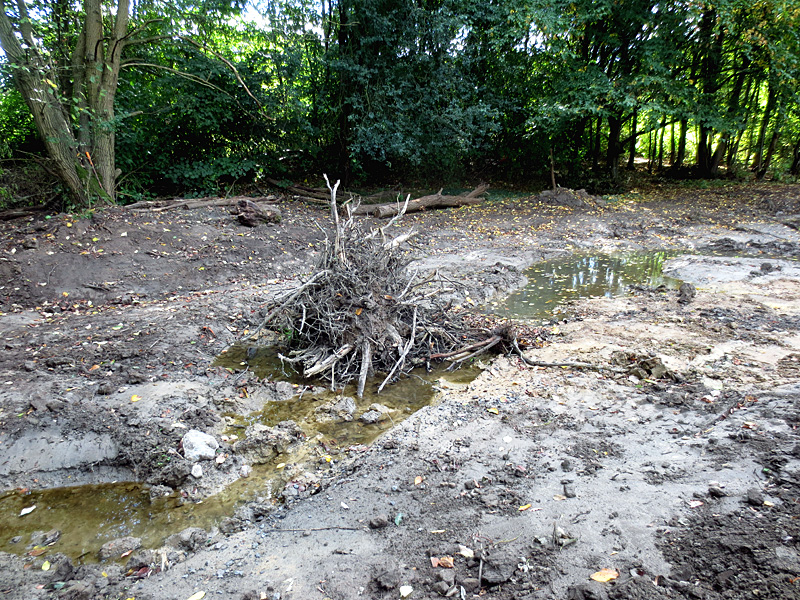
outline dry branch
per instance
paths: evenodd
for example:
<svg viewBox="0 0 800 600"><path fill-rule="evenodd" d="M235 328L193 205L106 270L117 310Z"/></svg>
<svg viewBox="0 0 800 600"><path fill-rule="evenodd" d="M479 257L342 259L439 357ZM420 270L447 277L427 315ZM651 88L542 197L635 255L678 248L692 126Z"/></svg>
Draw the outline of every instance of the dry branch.
<svg viewBox="0 0 800 600"><path fill-rule="evenodd" d="M428 365L437 357L457 356L458 365L506 340L504 336L471 327L458 315L451 312L447 300L441 299L443 291L452 288L453 282L436 274L423 277L407 269L409 262L401 247L415 234L414 230L392 234L391 228L398 224L405 211L402 203L392 219L382 227L365 232L353 215L359 206L346 205L346 215L340 215L337 197L339 182L332 183L326 176L333 233L327 234L314 275L294 289L275 297L267 307L266 318L249 338L255 338L267 327L284 335L285 345L280 357L308 377L316 376L328 379L332 388L354 382L359 396L363 394L370 376L380 374L379 391L415 366Z"/></svg>

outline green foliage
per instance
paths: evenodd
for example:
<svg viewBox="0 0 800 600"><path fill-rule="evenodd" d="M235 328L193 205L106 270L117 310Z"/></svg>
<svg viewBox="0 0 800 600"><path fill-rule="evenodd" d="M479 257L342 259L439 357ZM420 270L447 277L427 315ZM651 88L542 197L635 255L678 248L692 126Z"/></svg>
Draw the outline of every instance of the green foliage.
<svg viewBox="0 0 800 600"><path fill-rule="evenodd" d="M14 152L30 146L35 140L36 134L32 116L22 97L16 89L10 87L4 90L0 89L0 158L12 156Z"/></svg>

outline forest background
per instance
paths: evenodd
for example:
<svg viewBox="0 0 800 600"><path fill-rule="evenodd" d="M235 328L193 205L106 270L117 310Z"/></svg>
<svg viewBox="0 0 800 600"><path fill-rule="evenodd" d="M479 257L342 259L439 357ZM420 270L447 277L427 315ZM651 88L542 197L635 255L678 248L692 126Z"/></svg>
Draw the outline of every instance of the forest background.
<svg viewBox="0 0 800 600"><path fill-rule="evenodd" d="M228 0L115 0L0 0L0 178L0 204L61 202L63 207L85 207L108 201L128 202L161 195L205 196L227 193L236 185L265 180L312 181L325 171L349 185L394 187L400 182L451 183L480 180L524 185L557 177L558 184L604 194L624 188L630 168L683 178L725 177L794 180L800 175L800 0L278 0L249 4ZM47 198L24 191L41 169L59 183Z"/></svg>

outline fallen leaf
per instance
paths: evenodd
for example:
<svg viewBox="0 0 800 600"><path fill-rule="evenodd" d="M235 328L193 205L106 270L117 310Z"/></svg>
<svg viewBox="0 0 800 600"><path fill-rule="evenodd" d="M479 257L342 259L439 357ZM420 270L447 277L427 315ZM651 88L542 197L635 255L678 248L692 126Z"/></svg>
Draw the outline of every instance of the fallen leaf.
<svg viewBox="0 0 800 600"><path fill-rule="evenodd" d="M89 370L90 372L98 369L101 367L97 364L94 365L89 368Z"/></svg>
<svg viewBox="0 0 800 600"><path fill-rule="evenodd" d="M44 571L48 571L50 568L51 564L49 561L45 561L42 565L41 569Z"/></svg>
<svg viewBox="0 0 800 600"><path fill-rule="evenodd" d="M123 324L121 323L111 327L112 330L120 330L123 328Z"/></svg>
<svg viewBox="0 0 800 600"><path fill-rule="evenodd" d="M693 501L689 501L689 507L692 508L696 508L704 505L704 502L699 500L691 500Z"/></svg>
<svg viewBox="0 0 800 600"><path fill-rule="evenodd" d="M532 507L530 503L523 505L518 508L519 511L525 511Z"/></svg>
<svg viewBox="0 0 800 600"><path fill-rule="evenodd" d="M346 503L342 502L341 501L340 506L344 509L349 509L349 507Z"/></svg>
<svg viewBox="0 0 800 600"><path fill-rule="evenodd" d="M466 558L474 558L474 552L472 549L462 545L460 545L459 548L458 554Z"/></svg>
<svg viewBox="0 0 800 600"><path fill-rule="evenodd" d="M441 534L446 532L448 530L443 529L440 529L436 530L431 530L430 533L433 534Z"/></svg>
<svg viewBox="0 0 800 600"><path fill-rule="evenodd" d="M764 506L769 507L774 507L775 505L774 503L768 500L765 500L763 503Z"/></svg>
<svg viewBox="0 0 800 600"><path fill-rule="evenodd" d="M567 499L566 496L562 495L555 495L554 494L553 499L557 501L562 501Z"/></svg>
<svg viewBox="0 0 800 600"><path fill-rule="evenodd" d="M424 477L422 476L416 476L414 481L414 485L419 485L424 481Z"/></svg>
<svg viewBox="0 0 800 600"><path fill-rule="evenodd" d="M360 316L360 315L363 311L363 309L359 307L360 308L357 308L355 312L356 316Z"/></svg>
<svg viewBox="0 0 800 600"><path fill-rule="evenodd" d="M287 465L284 463L279 463L275 468L279 470L284 468Z"/></svg>
<svg viewBox="0 0 800 600"><path fill-rule="evenodd" d="M433 568L437 568L440 565L439 560L437 557L431 556L430 559L431 565Z"/></svg>
<svg viewBox="0 0 800 600"><path fill-rule="evenodd" d="M454 568L454 561L453 557L449 556L444 556L439 559L439 566L446 568Z"/></svg>
<svg viewBox="0 0 800 600"><path fill-rule="evenodd" d="M205 591L199 591L194 594L187 599L188 600L200 600L205 597Z"/></svg>
<svg viewBox="0 0 800 600"><path fill-rule="evenodd" d="M499 409L495 407L491 407L487 409L487 412L493 414L499 414Z"/></svg>
<svg viewBox="0 0 800 600"><path fill-rule="evenodd" d="M34 506L27 507L22 509L19 515L21 517L26 515L30 513L34 510L36 509L36 505L32 505Z"/></svg>
<svg viewBox="0 0 800 600"><path fill-rule="evenodd" d="M120 558L123 558L129 556L134 551L132 550L128 550L120 555Z"/></svg>
<svg viewBox="0 0 800 600"><path fill-rule="evenodd" d="M137 402L141 400L141 396L137 394L135 394L131 396L131 402Z"/></svg>
<svg viewBox="0 0 800 600"><path fill-rule="evenodd" d="M47 552L47 548L42 546L41 546L36 545L32 550L28 552L29 556L36 557L40 556L46 552Z"/></svg>
<svg viewBox="0 0 800 600"><path fill-rule="evenodd" d="M613 580L619 577L619 571L615 569L608 568L604 568L599 571L594 573L590 576L592 580L597 581L603 583Z"/></svg>
<svg viewBox="0 0 800 600"><path fill-rule="evenodd" d="M400 586L399 591L401 598L405 598L409 596L410 596L413 591L413 586L409 586L405 585L407 586Z"/></svg>
<svg viewBox="0 0 800 600"><path fill-rule="evenodd" d="M742 428L749 429L756 429L758 426L757 422L747 421L743 423Z"/></svg>

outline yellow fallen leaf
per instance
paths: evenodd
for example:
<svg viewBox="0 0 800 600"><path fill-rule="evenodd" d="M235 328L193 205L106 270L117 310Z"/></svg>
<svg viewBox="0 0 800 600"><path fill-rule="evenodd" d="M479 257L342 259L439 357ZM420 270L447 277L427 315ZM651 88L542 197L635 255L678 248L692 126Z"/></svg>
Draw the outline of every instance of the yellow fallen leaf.
<svg viewBox="0 0 800 600"><path fill-rule="evenodd" d="M454 561L453 557L449 556L444 556L440 558L439 559L439 566L446 568L454 568Z"/></svg>
<svg viewBox="0 0 800 600"><path fill-rule="evenodd" d="M608 568L604 568L599 571L594 573L590 576L592 580L597 581L603 583L613 580L619 577L619 571L615 569Z"/></svg>
<svg viewBox="0 0 800 600"><path fill-rule="evenodd" d="M141 396L137 394L135 394L131 396L131 402L138 402L140 399L141 401Z"/></svg>
<svg viewBox="0 0 800 600"><path fill-rule="evenodd" d="M495 407L491 407L487 409L487 413L488 412L492 414L499 414L499 409Z"/></svg>
<svg viewBox="0 0 800 600"><path fill-rule="evenodd" d="M45 561L42 565L41 569L44 571L48 571L50 568L51 564L49 561Z"/></svg>
<svg viewBox="0 0 800 600"><path fill-rule="evenodd" d="M531 506L531 504L529 503L524 505L523 505L518 508L519 511L524 511L528 510Z"/></svg>
<svg viewBox="0 0 800 600"><path fill-rule="evenodd" d="M188 600L200 600L205 597L205 591L199 591L194 594L187 599Z"/></svg>
<svg viewBox="0 0 800 600"><path fill-rule="evenodd" d="M90 372L98 369L101 367L97 364L93 364L89 369Z"/></svg>
<svg viewBox="0 0 800 600"><path fill-rule="evenodd" d="M275 468L279 470L284 468L287 465L284 463L279 463Z"/></svg>
<svg viewBox="0 0 800 600"><path fill-rule="evenodd" d="M419 485L424 481L424 477L422 476L416 476L414 481L414 485Z"/></svg>
<svg viewBox="0 0 800 600"><path fill-rule="evenodd" d="M431 530L430 533L433 534L441 534L446 532L448 530L443 529L440 529L436 530Z"/></svg>
<svg viewBox="0 0 800 600"><path fill-rule="evenodd" d="M357 308L355 312L356 316L361 316L359 315L363 312L363 308L359 307L360 308Z"/></svg>

